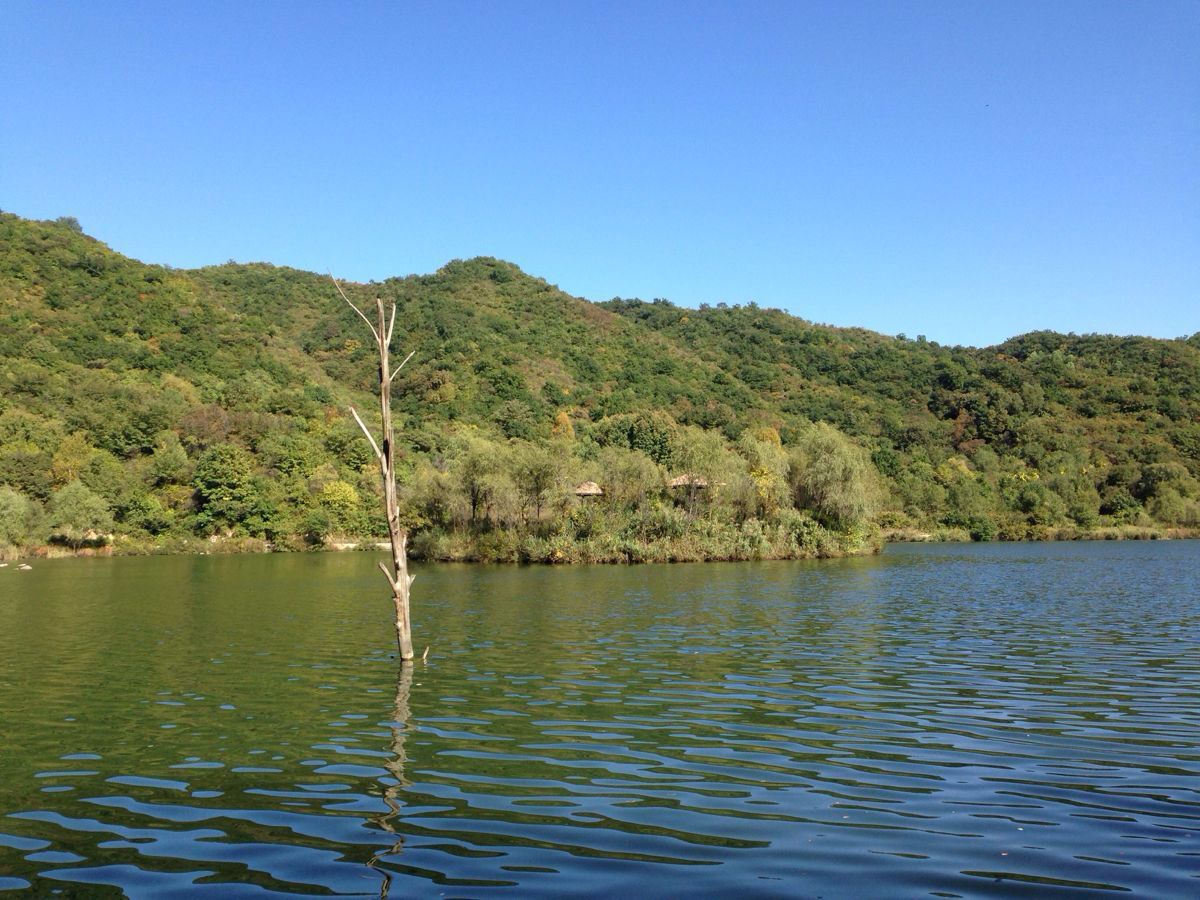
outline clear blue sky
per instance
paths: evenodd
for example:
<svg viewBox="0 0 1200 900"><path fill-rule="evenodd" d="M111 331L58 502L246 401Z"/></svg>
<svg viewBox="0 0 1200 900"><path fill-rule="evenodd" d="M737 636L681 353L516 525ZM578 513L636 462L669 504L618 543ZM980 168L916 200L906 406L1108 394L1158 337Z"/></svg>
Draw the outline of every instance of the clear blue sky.
<svg viewBox="0 0 1200 900"><path fill-rule="evenodd" d="M819 321L978 346L1038 328L1177 336L1200 330L1200 1L1171 2L709 3L64 3L5 0L0 6L0 208L29 217L77 216L87 230L129 256L183 267L237 260L264 260L364 280L433 270L454 257L495 254L588 299L665 297L682 304L755 301Z"/></svg>

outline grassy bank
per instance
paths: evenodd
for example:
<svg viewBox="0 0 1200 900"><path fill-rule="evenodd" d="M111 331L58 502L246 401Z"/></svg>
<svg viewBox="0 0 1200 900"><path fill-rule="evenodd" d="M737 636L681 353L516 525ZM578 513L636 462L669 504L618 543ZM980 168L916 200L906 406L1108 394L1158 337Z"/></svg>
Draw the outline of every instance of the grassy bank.
<svg viewBox="0 0 1200 900"><path fill-rule="evenodd" d="M522 533L507 531L480 532L429 530L415 535L410 548L414 560L562 564L604 564L672 562L737 561L828 558L878 553L884 546L877 530L861 529L835 533L808 520L802 528L791 528L781 523L765 524L756 520L738 524L702 520L694 523L682 534L648 538L602 532L593 534L556 530L545 533Z"/></svg>
<svg viewBox="0 0 1200 900"><path fill-rule="evenodd" d="M811 521L798 528L752 521L740 525L701 520L683 534L646 539L608 534L581 534L560 530L527 531L426 529L412 534L409 557L415 561L529 564L616 564L817 559L878 554L887 543L973 543L970 533L960 528L830 531ZM297 539L273 542L253 537L198 537L140 538L117 535L112 541L78 548L55 543L21 547L0 545L0 561L104 556L203 555L274 552L336 552L386 550L387 543L376 539L336 538L313 544ZM1122 525L1084 529L1068 526L1031 526L1004 530L993 540L1005 542L1152 540L1200 539L1200 529Z"/></svg>
<svg viewBox="0 0 1200 900"><path fill-rule="evenodd" d="M877 529L859 528L839 532L828 529L806 516L793 516L781 521L750 520L739 524L707 519L690 521L674 534L619 533L559 526L529 530L428 528L414 532L410 541L410 558L421 561L552 564L616 564L662 562L740 561L828 558L878 553L884 544ZM377 539L332 538L315 544L296 539L272 542L250 537L196 537L140 538L117 535L110 541L77 547L60 544L0 548L0 560L80 556L199 555L253 552L300 552L386 549Z"/></svg>

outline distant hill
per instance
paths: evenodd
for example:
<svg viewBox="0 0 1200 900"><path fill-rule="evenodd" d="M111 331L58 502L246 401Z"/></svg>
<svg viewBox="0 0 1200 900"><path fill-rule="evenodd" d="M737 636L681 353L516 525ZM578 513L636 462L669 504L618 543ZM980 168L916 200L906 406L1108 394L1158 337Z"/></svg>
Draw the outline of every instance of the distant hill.
<svg viewBox="0 0 1200 900"><path fill-rule="evenodd" d="M565 479L595 469L605 447L651 452L639 434L661 433L662 447L649 455L666 473L679 470L683 435L718 431L726 451L740 454L750 492L756 459L739 440L767 441L790 453L820 421L835 426L863 449L878 470L882 490L872 518L886 527L966 530L978 537L1046 536L1048 529L1200 525L1200 334L1184 340L1034 333L986 349L960 348L807 322L783 312L751 306L685 309L663 301L618 300L591 304L498 259L452 260L436 273L346 287L364 299L380 296L401 308L394 345L418 354L397 384L396 405L414 483L413 526L448 533L462 517L455 469L471 441L503 447L557 446ZM360 323L337 297L327 277L259 262L180 270L133 261L83 233L72 219L39 223L0 213L0 483L30 509L30 529L54 534L55 492L78 480L103 501L116 532L148 538L213 531L269 535L371 532L368 474L359 472L361 448L342 411L349 401L367 410L375 364ZM258 511L216 515L197 468L214 447L226 448L246 485L256 484ZM356 499L339 507L326 496L332 483L349 487ZM447 497L441 505L426 496L440 477ZM791 496L804 508L793 458Z"/></svg>

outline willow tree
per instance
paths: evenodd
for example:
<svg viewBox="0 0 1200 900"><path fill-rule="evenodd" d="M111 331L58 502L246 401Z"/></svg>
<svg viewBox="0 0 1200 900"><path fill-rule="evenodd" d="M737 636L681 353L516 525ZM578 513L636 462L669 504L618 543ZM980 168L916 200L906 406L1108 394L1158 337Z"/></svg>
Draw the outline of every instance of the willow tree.
<svg viewBox="0 0 1200 900"><path fill-rule="evenodd" d="M392 382L416 352L412 352L392 371L390 364L390 345L396 318L396 304L392 304L389 316L385 311L383 300L376 296L376 323L372 322L347 296L335 279L334 284L342 298L366 324L373 335L378 353L378 387L381 422L381 436L378 442L353 405L349 407L350 412L370 444L379 465L383 487L383 501L389 536L392 561L390 567L382 561L379 565L391 587L395 610L395 626L400 658L405 661L413 659L410 607L410 588L415 576L409 574L407 560L407 529L400 524L395 475L395 444L390 402Z"/></svg>

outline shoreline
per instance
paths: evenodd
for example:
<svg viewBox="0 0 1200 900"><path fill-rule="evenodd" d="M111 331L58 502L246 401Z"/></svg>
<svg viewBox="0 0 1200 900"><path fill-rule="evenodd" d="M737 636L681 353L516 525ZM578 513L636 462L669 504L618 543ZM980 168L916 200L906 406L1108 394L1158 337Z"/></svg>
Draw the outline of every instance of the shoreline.
<svg viewBox="0 0 1200 900"><path fill-rule="evenodd" d="M1058 541L1125 541L1184 540L1200 538L1200 528L1165 526L1107 526L1084 530L1074 526L1029 526L1020 533L1001 532L990 541L974 541L966 529L945 527L927 531L911 528L884 530L882 536L885 543L1040 543Z"/></svg>
<svg viewBox="0 0 1200 900"><path fill-rule="evenodd" d="M151 556L219 556L253 554L303 554L388 552L391 545L385 541L348 542L305 548L274 545L262 539L246 538L218 542L194 541L194 546L181 547L177 544L122 546L118 544L73 549L58 545L43 545L32 548L7 548L0 551L0 563L13 564L37 560L84 558L127 558ZM813 553L704 556L688 552L670 552L651 558L612 555L576 557L566 556L535 558L523 556L517 558L485 559L473 554L446 556L408 553L410 562L441 564L468 564L525 566L620 565L744 562L767 561L798 561L879 555L885 543L880 541L858 549L829 549Z"/></svg>
<svg viewBox="0 0 1200 900"><path fill-rule="evenodd" d="M890 543L1029 543L1093 541L1159 541L1200 539L1199 528L1140 526L1113 526L1087 530L1065 527L1034 527L1019 536L1000 535L991 541L974 541L965 529L941 528L928 531L912 528L883 530L878 538L858 547L826 547L814 552L706 555L684 546L644 548L655 552L647 556L613 552L551 555L537 558L521 554L508 558L481 558L477 553L431 554L409 551L410 561L426 563L462 563L516 565L634 565L654 563L703 563L805 560L876 556ZM331 553L384 552L391 548L387 541L339 540L312 547L293 544L281 545L258 538L185 538L162 542L138 542L123 537L114 543L76 548L53 544L19 548L13 547L0 548L0 563L14 564L35 560L74 558L158 556L203 556L260 553Z"/></svg>

